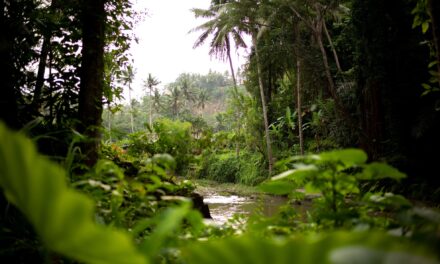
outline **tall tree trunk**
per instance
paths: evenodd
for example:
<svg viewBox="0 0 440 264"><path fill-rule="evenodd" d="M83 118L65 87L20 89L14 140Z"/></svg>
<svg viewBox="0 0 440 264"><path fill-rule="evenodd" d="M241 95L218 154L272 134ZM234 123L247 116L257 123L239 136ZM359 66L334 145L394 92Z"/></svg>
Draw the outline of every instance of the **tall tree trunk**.
<svg viewBox="0 0 440 264"><path fill-rule="evenodd" d="M436 52L437 67L438 75L438 79L439 85L440 87L440 16L440 1L438 0L428 0L428 4L430 19L431 17L433 39Z"/></svg>
<svg viewBox="0 0 440 264"><path fill-rule="evenodd" d="M110 103L108 106L108 125L109 137L109 141L112 142L112 113L110 107Z"/></svg>
<svg viewBox="0 0 440 264"><path fill-rule="evenodd" d="M32 103L32 109L37 110L41 107L41 97L42 91L44 84L44 78L47 62L48 57L51 43L52 31L52 25L49 26L44 34L42 46L40 54L38 69L36 82L34 91L34 95ZM54 14L58 8L58 0L52 0L49 10L50 14Z"/></svg>
<svg viewBox="0 0 440 264"><path fill-rule="evenodd" d="M0 97L0 120L4 121L9 127L17 129L19 128L18 116L17 95L13 78L14 66L12 57L14 45L14 33L15 31L12 26L10 19L8 19L6 14L7 10L6 6L8 1L4 0L0 0L0 32L1 36L0 41L0 79L2 83L2 94Z"/></svg>
<svg viewBox="0 0 440 264"><path fill-rule="evenodd" d="M324 20L321 10L322 5L316 4L315 6L315 10L317 14L316 20L312 22L307 20L291 5L290 8L300 20L301 20L311 29L318 44L321 54L324 66L326 76L328 83L328 90L332 98L335 102L337 110L341 113L343 117L349 121L353 127L353 122L344 107L336 91L336 87L331 73L327 54L324 47L322 36L323 27L325 27ZM339 61L336 54L337 63L339 65Z"/></svg>
<svg viewBox="0 0 440 264"><path fill-rule="evenodd" d="M297 95L296 93L297 99L297 104L298 122L298 126L300 149L300 154L304 156L304 140L302 126L302 109L301 88L301 63L300 59L297 53L297 62L296 60L297 68Z"/></svg>
<svg viewBox="0 0 440 264"><path fill-rule="evenodd" d="M40 59L38 67L37 77L32 104L32 108L37 111L38 111L41 105L41 100L42 88L44 84L44 76L46 68L48 52L49 52L50 40L50 34L45 34L40 55Z"/></svg>
<svg viewBox="0 0 440 264"><path fill-rule="evenodd" d="M341 68L339 58L337 52L335 48L331 37L326 26L326 25L325 21L322 22L323 26L324 32L326 36L333 54L338 71L338 73L342 73L342 69Z"/></svg>
<svg viewBox="0 0 440 264"><path fill-rule="evenodd" d="M233 78L234 90L235 92L238 96L238 88L233 65L232 61L230 45L229 37L226 37L226 43L227 55L231 72L232 80ZM240 145L238 140L241 132L240 130L240 126L239 121L240 123L239 117L239 113L237 112L235 116L237 125L237 127L236 154L237 158L239 158L240 152Z"/></svg>
<svg viewBox="0 0 440 264"><path fill-rule="evenodd" d="M51 46L49 49L49 76L48 80L49 84L49 96L48 101L52 103L49 104L49 120L54 120L54 105L53 101L54 83L54 78L52 73L53 65L53 51Z"/></svg>
<svg viewBox="0 0 440 264"><path fill-rule="evenodd" d="M350 127L356 128L354 120L351 117L340 99L339 95L337 93L336 87L332 76L328 60L327 52L325 50L322 38L322 34L323 20L319 20L318 24L314 33L320 49L323 62L326 76L328 83L328 89L332 98L335 103L336 109L347 122Z"/></svg>
<svg viewBox="0 0 440 264"><path fill-rule="evenodd" d="M81 79L79 97L79 107L78 111L80 123L80 131L86 135L89 140L83 144L83 152L86 156L85 163L91 167L95 164L98 158L98 152L101 138L100 127L102 123L102 116L103 106L102 102L103 92L104 68L104 30L106 18L105 7L105 0L96 0L92 1L86 0L82 0L81 4L82 20L82 40L83 44L82 51Z"/></svg>
<svg viewBox="0 0 440 264"><path fill-rule="evenodd" d="M233 78L234 88L237 89L237 83L235 75L235 73L232 61L230 45L229 37L227 37L225 38L226 42L227 55L231 72L232 80Z"/></svg>
<svg viewBox="0 0 440 264"><path fill-rule="evenodd" d="M339 99L337 95L336 90L335 84L332 76L328 60L328 57L323 44L322 35L322 21L317 23L319 24L315 30L315 38L318 44L323 62L325 73L327 79L328 85L328 90L331 96L335 101L335 103L339 104Z"/></svg>
<svg viewBox="0 0 440 264"><path fill-rule="evenodd" d="M258 79L260 94L262 105L264 123L265 135L267 152L268 160L268 167L269 175L273 174L272 173L273 165L273 156L272 152L271 141L269 131L269 126L266 100L264 90L264 86L262 78L262 73L259 55L257 44L257 37L253 35L253 40L252 40L255 51L256 60L257 68Z"/></svg>
<svg viewBox="0 0 440 264"><path fill-rule="evenodd" d="M131 86L129 82L129 86L128 89L129 87L128 94L129 100L130 116L130 123L131 133L134 133L134 125L133 114L133 110L131 94Z"/></svg>
<svg viewBox="0 0 440 264"><path fill-rule="evenodd" d="M149 105L149 123L151 129L152 126L152 121L153 109L152 105L153 107L152 92L152 87L148 90L150 90Z"/></svg>

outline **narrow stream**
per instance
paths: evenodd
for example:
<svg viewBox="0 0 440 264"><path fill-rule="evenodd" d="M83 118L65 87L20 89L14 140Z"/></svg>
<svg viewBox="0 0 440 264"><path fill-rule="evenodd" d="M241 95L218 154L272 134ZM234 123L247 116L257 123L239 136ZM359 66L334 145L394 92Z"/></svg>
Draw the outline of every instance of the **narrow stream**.
<svg viewBox="0 0 440 264"><path fill-rule="evenodd" d="M213 222L217 224L223 224L233 217L234 214L241 214L248 216L258 210L265 216L271 216L275 214L280 206L286 202L286 198L282 197L262 195L254 196L221 195L212 193L204 196L204 201L209 207Z"/></svg>

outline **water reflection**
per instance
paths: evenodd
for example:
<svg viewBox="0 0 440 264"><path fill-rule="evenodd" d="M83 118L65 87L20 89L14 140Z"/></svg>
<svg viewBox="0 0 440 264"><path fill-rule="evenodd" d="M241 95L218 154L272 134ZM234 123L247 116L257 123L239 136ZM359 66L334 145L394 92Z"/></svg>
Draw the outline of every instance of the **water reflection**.
<svg viewBox="0 0 440 264"><path fill-rule="evenodd" d="M261 195L257 196L251 196L247 197L232 195L225 196L216 194L205 195L204 201L209 207L213 222L217 224L223 224L233 217L234 214L241 214L248 216L253 213L259 212L265 216L273 216L278 210L278 208L286 202L286 198L282 197Z"/></svg>

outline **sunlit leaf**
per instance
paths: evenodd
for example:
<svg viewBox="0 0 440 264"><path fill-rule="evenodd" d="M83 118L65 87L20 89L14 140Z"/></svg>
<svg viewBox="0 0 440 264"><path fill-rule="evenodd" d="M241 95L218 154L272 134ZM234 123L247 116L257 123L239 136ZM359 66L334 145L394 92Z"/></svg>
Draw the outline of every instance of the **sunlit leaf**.
<svg viewBox="0 0 440 264"><path fill-rule="evenodd" d="M412 205L407 199L400 195L398 195L391 193L386 193L382 195L378 194L367 194L366 197L369 201L388 208L410 208Z"/></svg>
<svg viewBox="0 0 440 264"><path fill-rule="evenodd" d="M429 27L429 22L428 21L424 21L426 22L422 23L422 32L425 33L428 31Z"/></svg>
<svg viewBox="0 0 440 264"><path fill-rule="evenodd" d="M280 180L285 178L288 179L304 179L309 176L314 175L318 170L316 166L312 165L308 165L298 164L295 169L289 170L271 178L273 180Z"/></svg>

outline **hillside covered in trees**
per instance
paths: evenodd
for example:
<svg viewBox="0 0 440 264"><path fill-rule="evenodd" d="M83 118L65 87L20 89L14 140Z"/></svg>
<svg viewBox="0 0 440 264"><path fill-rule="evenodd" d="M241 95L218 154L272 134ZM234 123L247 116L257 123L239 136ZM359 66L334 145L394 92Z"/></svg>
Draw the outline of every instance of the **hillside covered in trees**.
<svg viewBox="0 0 440 264"><path fill-rule="evenodd" d="M174 82L164 84L150 73L143 73L143 96L134 98L131 94L135 71L129 45L137 39L133 29L145 15L128 0L19 0L0 0L0 75L2 92L0 106L0 263L360 263L440 263L440 182L438 169L440 140L440 2L435 0L211 0L207 9L195 8L191 10L200 25L187 31L198 37L193 48L209 45L211 57L228 62L230 72L181 73ZM215 215L211 203L201 195L227 196L231 208L236 206L232 201L251 201L255 206L220 223L207 220ZM241 47L250 52L238 73L230 55ZM264 209L271 198L282 202L269 216ZM207 181L216 193L205 191Z"/></svg>

